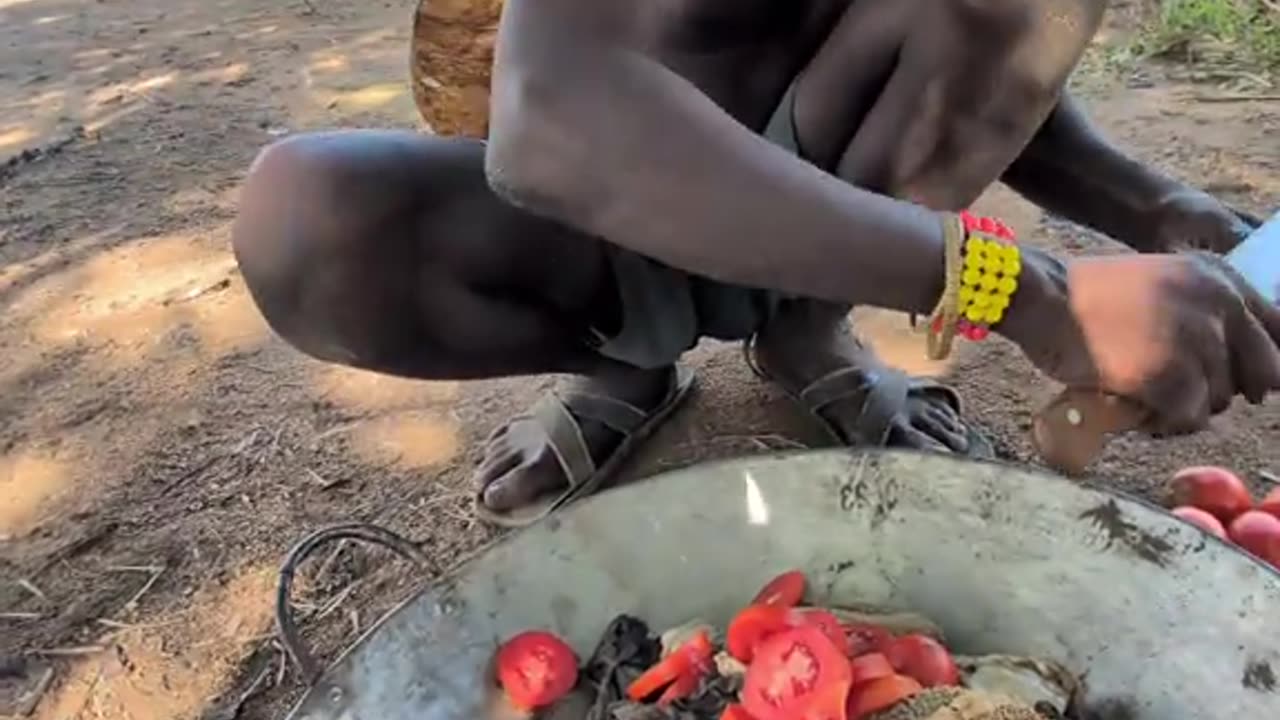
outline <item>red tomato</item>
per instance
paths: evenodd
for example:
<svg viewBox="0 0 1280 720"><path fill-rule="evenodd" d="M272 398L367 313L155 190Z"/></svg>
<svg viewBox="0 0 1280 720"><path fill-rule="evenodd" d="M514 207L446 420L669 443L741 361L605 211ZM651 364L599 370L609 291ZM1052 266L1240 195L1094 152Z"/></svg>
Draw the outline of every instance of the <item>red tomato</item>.
<svg viewBox="0 0 1280 720"><path fill-rule="evenodd" d="M851 660L852 687L856 689L860 686L869 682L891 676L895 674L895 669L885 655L880 653L868 653Z"/></svg>
<svg viewBox="0 0 1280 720"><path fill-rule="evenodd" d="M511 703L521 710L529 711L552 705L569 693L577 682L578 664L573 650L555 635L539 631L531 631L516 635L501 646L496 655L496 672L499 682Z"/></svg>
<svg viewBox="0 0 1280 720"><path fill-rule="evenodd" d="M640 702L648 698L658 691L675 682L685 675L696 674L700 675L708 671L714 654L714 648L706 631L701 631L691 639L661 660L635 680L627 689L627 695L632 701Z"/></svg>
<svg viewBox="0 0 1280 720"><path fill-rule="evenodd" d="M790 611L785 608L761 605L752 605L741 611L731 622L728 628L726 640L726 648L733 657L745 663L751 663L756 647L769 636L788 628Z"/></svg>
<svg viewBox="0 0 1280 720"><path fill-rule="evenodd" d="M803 626L775 634L757 648L754 659L748 669L741 695L743 704L749 713L759 720L798 720L813 701L819 691L833 692L832 687L847 689L851 681L851 672L848 660L821 630L812 626Z"/></svg>
<svg viewBox="0 0 1280 720"><path fill-rule="evenodd" d="M806 704L798 720L847 720L847 700L849 693L849 685L845 683L834 683L829 685L816 689Z"/></svg>
<svg viewBox="0 0 1280 720"><path fill-rule="evenodd" d="M1190 467L1182 470L1175 474L1172 481L1174 504L1178 506L1192 506L1210 513L1226 524L1253 506L1252 498L1245 484L1231 471L1217 467Z"/></svg>
<svg viewBox="0 0 1280 720"><path fill-rule="evenodd" d="M796 612L790 621L792 625L811 625L820 629L842 653L847 654L849 644L845 633L837 617L831 613L823 610L807 610Z"/></svg>
<svg viewBox="0 0 1280 720"><path fill-rule="evenodd" d="M885 649L885 656L893 667L899 672L916 680L924 687L949 686L959 685L959 672L951 655L943 645L933 638L918 633L897 638Z"/></svg>
<svg viewBox="0 0 1280 720"><path fill-rule="evenodd" d="M789 571L776 577L764 586L750 604L755 605L769 605L789 608L798 605L802 599L806 589L807 582L804 574L799 571Z"/></svg>
<svg viewBox="0 0 1280 720"><path fill-rule="evenodd" d="M697 669L691 669L682 674L673 682L667 688L658 699L657 703L658 707L667 707L676 701L684 699L692 695L698 690L704 673Z"/></svg>
<svg viewBox="0 0 1280 720"><path fill-rule="evenodd" d="M900 675L894 675L867 684L850 694L847 707L847 720L860 720L874 714L885 710L922 691L923 687L914 679Z"/></svg>
<svg viewBox="0 0 1280 720"><path fill-rule="evenodd" d="M881 652L893 639L893 634L881 627L870 624L856 624L844 626L848 642L848 656L854 657L873 652Z"/></svg>
<svg viewBox="0 0 1280 720"><path fill-rule="evenodd" d="M1223 525L1214 515L1195 507L1185 506L1174 509L1171 514L1203 530L1220 538L1227 539L1227 532Z"/></svg>
<svg viewBox="0 0 1280 720"><path fill-rule="evenodd" d="M1280 518L1260 511L1249 511L1242 514L1231 523L1229 534L1231 540L1255 556L1280 569Z"/></svg>
<svg viewBox="0 0 1280 720"><path fill-rule="evenodd" d="M1276 487L1270 491L1259 505L1258 509L1278 517L1280 517L1280 487Z"/></svg>
<svg viewBox="0 0 1280 720"><path fill-rule="evenodd" d="M725 709L720 720L755 720L742 705L734 704L729 704Z"/></svg>

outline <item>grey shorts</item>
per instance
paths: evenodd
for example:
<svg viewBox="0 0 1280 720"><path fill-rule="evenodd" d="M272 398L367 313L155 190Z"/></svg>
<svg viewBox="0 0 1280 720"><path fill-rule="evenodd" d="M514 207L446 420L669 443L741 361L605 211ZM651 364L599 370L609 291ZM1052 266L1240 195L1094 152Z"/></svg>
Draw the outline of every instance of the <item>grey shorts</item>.
<svg viewBox="0 0 1280 720"><path fill-rule="evenodd" d="M612 337L596 332L592 343L601 354L634 366L651 369L670 365L705 336L726 341L747 339L772 318L785 296L773 291L725 284L683 272L636 253L611 245L608 250L621 302L621 326ZM792 114L794 85L785 95L765 132L767 138L792 152L799 152Z"/></svg>

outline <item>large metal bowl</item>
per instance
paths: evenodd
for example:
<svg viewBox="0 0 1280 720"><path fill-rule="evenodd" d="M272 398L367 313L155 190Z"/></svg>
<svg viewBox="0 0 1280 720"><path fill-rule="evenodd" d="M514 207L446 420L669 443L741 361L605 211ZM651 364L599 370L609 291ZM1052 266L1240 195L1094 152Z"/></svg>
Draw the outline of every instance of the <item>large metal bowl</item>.
<svg viewBox="0 0 1280 720"><path fill-rule="evenodd" d="M804 568L820 603L874 603L918 610L942 625L956 650L969 654L1006 652L1051 658L1088 675L1087 706L1100 717L1139 720L1205 720L1213 718L1280 718L1280 575L1245 554L1142 502L1077 485L1030 469L916 454L821 451L697 466L618 489L574 506L551 521L500 542L386 617L318 680L290 717L317 720L455 720L485 717L479 707L491 682L485 670L498 639L531 626L558 631L586 655L611 617L629 612L660 628L697 617L721 623L779 569Z"/></svg>

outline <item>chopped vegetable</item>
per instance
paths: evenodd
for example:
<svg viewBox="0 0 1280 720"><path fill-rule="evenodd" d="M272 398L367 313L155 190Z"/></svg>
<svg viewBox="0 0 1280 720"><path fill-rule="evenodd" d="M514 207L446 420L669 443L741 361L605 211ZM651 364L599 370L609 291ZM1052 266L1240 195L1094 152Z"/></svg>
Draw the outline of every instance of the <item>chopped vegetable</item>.
<svg viewBox="0 0 1280 720"><path fill-rule="evenodd" d="M1174 502L1175 506L1192 506L1208 512L1227 524L1252 507L1253 503L1248 489L1238 476L1228 470L1218 467L1193 467L1180 470L1172 479Z"/></svg>
<svg viewBox="0 0 1280 720"><path fill-rule="evenodd" d="M497 678L512 705L524 711L530 711L552 705L569 693L577 682L578 662L573 650L563 641L551 633L539 631L529 631L514 636L499 648L495 661Z"/></svg>
<svg viewBox="0 0 1280 720"><path fill-rule="evenodd" d="M699 688L704 672L695 668L681 674L675 681L670 684L657 701L658 707L667 707L676 701L685 699L695 693Z"/></svg>
<svg viewBox="0 0 1280 720"><path fill-rule="evenodd" d="M817 692L835 687L847 690L851 680L851 670L847 658L820 629L812 626L803 626L775 634L763 642L756 650L754 659L747 672L742 693L742 701L749 713L759 720L797 720L813 701Z"/></svg>
<svg viewBox="0 0 1280 720"><path fill-rule="evenodd" d="M895 675L874 681L854 690L850 695L847 707L847 720L860 720L874 714L885 710L923 691L923 687L915 679L901 675Z"/></svg>
<svg viewBox="0 0 1280 720"><path fill-rule="evenodd" d="M942 644L928 636L916 634L896 638L885 650L886 657L895 670L916 680L924 687L949 686L958 685L960 678L958 669L951 655Z"/></svg>
<svg viewBox="0 0 1280 720"><path fill-rule="evenodd" d="M1215 516L1204 510L1188 506L1173 509L1171 514L1211 534L1223 539L1227 539L1227 533L1222 523Z"/></svg>
<svg viewBox="0 0 1280 720"><path fill-rule="evenodd" d="M792 625L810 625L816 627L822 631L842 653L847 655L849 644L844 630L835 615L823 610L805 610L801 611L793 611L793 615L789 619Z"/></svg>
<svg viewBox="0 0 1280 720"><path fill-rule="evenodd" d="M640 702L679 680L683 676L694 674L696 684L704 674L711 671L714 648L707 632L701 631L674 652L665 657L635 680L628 688L627 695L633 701Z"/></svg>
<svg viewBox="0 0 1280 720"><path fill-rule="evenodd" d="M799 571L790 571L776 577L764 586L751 603L751 605L766 605L789 608L798 605L803 598L807 582L804 574Z"/></svg>
<svg viewBox="0 0 1280 720"><path fill-rule="evenodd" d="M848 647L848 656L854 657L873 652L881 652L893 639L892 633L881 627L873 624L844 625Z"/></svg>
<svg viewBox="0 0 1280 720"><path fill-rule="evenodd" d="M1259 510L1280 518L1280 487L1276 487L1269 492L1258 507Z"/></svg>
<svg viewBox="0 0 1280 720"><path fill-rule="evenodd" d="M754 655L756 647L771 635L789 628L790 610L781 607L762 605L752 605L740 612L730 623L726 639L726 647L731 656L745 663L750 663Z"/></svg>
<svg viewBox="0 0 1280 720"><path fill-rule="evenodd" d="M894 675L896 671L886 656L880 653L867 653L850 661L852 676L852 687L856 688L869 682Z"/></svg>
<svg viewBox="0 0 1280 720"><path fill-rule="evenodd" d="M1250 553L1280 569L1280 518L1261 511L1249 511L1242 514L1231 523L1229 534L1232 540Z"/></svg>

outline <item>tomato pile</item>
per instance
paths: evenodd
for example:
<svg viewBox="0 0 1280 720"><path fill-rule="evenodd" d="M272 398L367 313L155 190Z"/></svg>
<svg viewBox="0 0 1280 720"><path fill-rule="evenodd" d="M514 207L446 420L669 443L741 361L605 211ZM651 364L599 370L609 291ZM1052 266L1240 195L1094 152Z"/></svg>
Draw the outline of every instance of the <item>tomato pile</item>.
<svg viewBox="0 0 1280 720"><path fill-rule="evenodd" d="M737 702L727 705L720 720L863 720L928 689L960 685L961 675L950 652L936 638L923 634L894 635L883 627L867 623L844 623L831 611L799 606L806 592L806 578L801 572L787 572L772 580L728 625L723 650L745 669ZM549 633L525 632L511 639L498 650L497 679L514 706L529 711L549 706L571 691L577 677L577 660L569 647ZM665 706L690 697L717 671L717 648L706 628L697 629L625 688L630 701Z"/></svg>
<svg viewBox="0 0 1280 720"><path fill-rule="evenodd" d="M1280 570L1280 487L1275 488L1260 502L1255 504L1254 499L1244 482L1229 470L1218 467L1191 467L1177 472L1171 482L1173 506L1172 514L1218 537L1232 542L1274 567Z"/></svg>

